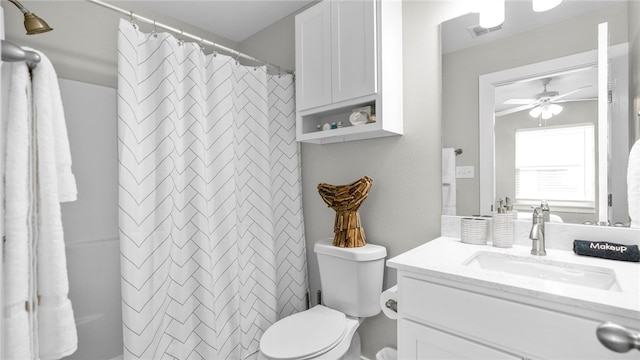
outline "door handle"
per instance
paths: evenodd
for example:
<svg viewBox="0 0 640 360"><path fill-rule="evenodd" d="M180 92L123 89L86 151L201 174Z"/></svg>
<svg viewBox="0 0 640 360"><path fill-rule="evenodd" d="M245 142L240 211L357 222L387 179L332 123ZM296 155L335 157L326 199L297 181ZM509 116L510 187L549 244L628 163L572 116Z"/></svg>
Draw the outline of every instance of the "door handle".
<svg viewBox="0 0 640 360"><path fill-rule="evenodd" d="M624 327L610 322L606 322L599 325L596 330L596 334L599 341L607 348L615 352L624 353L632 349L640 350L640 334L635 334Z"/></svg>

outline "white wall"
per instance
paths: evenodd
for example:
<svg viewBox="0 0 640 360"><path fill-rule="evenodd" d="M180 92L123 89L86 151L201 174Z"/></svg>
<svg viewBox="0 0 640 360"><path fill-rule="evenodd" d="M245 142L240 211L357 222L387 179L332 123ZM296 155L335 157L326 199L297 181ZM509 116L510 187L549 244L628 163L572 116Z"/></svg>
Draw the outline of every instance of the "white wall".
<svg viewBox="0 0 640 360"><path fill-rule="evenodd" d="M390 258L438 235L440 210L441 88L438 26L440 22L468 12L454 1L435 1L403 0L404 57L405 135L401 137L360 141L330 145L302 145L304 206L312 292L319 287L315 257L311 251L313 242L332 233L333 214L320 200L314 188L320 182L345 183L365 175L373 176L374 184L371 195L363 205L361 214L369 241L387 246ZM115 38L118 15L93 5L77 1L31 1L26 4L35 12L47 20L56 30L50 33L31 37L23 35L21 16L15 15L16 9L5 9L13 14L7 22L7 38L19 44L29 44L48 53L62 77L111 86L116 85L115 64ZM293 64L293 21L289 18L240 44L242 51L270 60L292 68ZM396 344L396 324L380 315L366 321L362 327L363 355L374 359L375 352L383 346ZM637 24L629 33L634 37L631 54L634 73L632 84L637 113L640 109L640 59L640 37ZM628 16L630 24L640 23L640 2L632 0ZM84 138L84 129L75 135L76 125L70 126L72 148L78 138ZM386 272L386 287L395 284L395 273ZM100 163L86 169L74 166L75 175L94 170ZM172 20L163 20L190 31L188 25ZM578 52L582 50L571 47L565 51ZM139 13L154 16L149 9ZM69 210L64 208L65 222ZM4 7L13 7L6 2L2 2ZM68 229L69 236L76 231ZM84 271L77 270L72 277ZM77 27L67 26L76 23Z"/></svg>
<svg viewBox="0 0 640 360"><path fill-rule="evenodd" d="M311 294L314 303L319 282L316 258L312 250L314 241L333 234L334 212L323 203L316 190L317 184L323 182L338 184L348 183L366 174L375 179L370 195L360 208L361 215L368 242L386 246L390 258L438 236L440 232L441 182L440 168L441 160L441 92L439 31L438 26L442 21L466 13L456 1L404 1L403 3L404 131L404 136L324 145L302 144L302 163L303 197ZM376 352L385 346L396 346L396 323L380 315L365 321L359 330L362 341L363 356L374 360ZM258 36L268 43L273 39L278 39L282 27L274 25L274 29L266 29ZM388 270L385 274L385 288L396 284L396 274ZM293 22L289 19L283 19L289 30L293 34ZM247 52L253 51L250 45L241 42L241 47ZM293 55L293 40L288 51Z"/></svg>
<svg viewBox="0 0 640 360"><path fill-rule="evenodd" d="M239 51L250 54L269 63L278 65L284 68L292 70L295 69L295 34L294 30L295 22L295 14L292 14L271 25L259 32L249 37L238 44ZM316 1L304 7L296 12L300 12L310 7L321 0L314 0Z"/></svg>
<svg viewBox="0 0 640 360"><path fill-rule="evenodd" d="M319 182L347 183L366 174L375 180L370 196L362 206L361 215L369 242L387 246L390 258L440 235L441 99L441 63L438 25L443 21L465 13L468 10L455 1L439 1L403 0L403 42L404 74L404 135L399 137L358 141L331 145L302 145L304 208L312 295L319 287L315 257L311 250L314 241L332 234L333 212L325 206L317 195L316 187ZM111 12L83 2L49 2L27 2L30 9L49 21L56 30L51 33L28 38L22 34L21 18L7 25L13 41L20 44L30 44L37 41L37 47L49 53L61 77L115 86L115 57L101 56L104 52L115 54L116 15L109 21L95 21L95 32L90 25L90 20L78 27L66 26L77 18L87 14L111 17ZM267 59L282 59L282 65L293 64L293 23L289 17L239 45L246 52ZM360 330L363 346L363 355L371 359L375 358L375 352L384 346L396 344L396 324L381 315L365 321ZM77 164L73 167L76 174L93 171L100 164L96 163L84 169ZM395 272L386 271L385 287L396 283ZM70 136L74 148L75 139L84 137L84 129ZM69 125L70 134L78 125ZM74 276L84 271L73 269ZM75 57L85 59L77 64ZM3 1L3 6L13 6ZM65 222L68 213L65 208Z"/></svg>
<svg viewBox="0 0 640 360"><path fill-rule="evenodd" d="M599 11L586 14L573 19L502 39L480 46L457 51L443 56L443 147L463 148L464 153L456 157L457 165L475 165L476 174L483 170L479 168L478 119L478 76L484 74L597 49L597 23L609 21L610 45L627 42L627 4L623 3ZM474 179L463 179L457 182L457 205L458 215L479 214L479 176Z"/></svg>

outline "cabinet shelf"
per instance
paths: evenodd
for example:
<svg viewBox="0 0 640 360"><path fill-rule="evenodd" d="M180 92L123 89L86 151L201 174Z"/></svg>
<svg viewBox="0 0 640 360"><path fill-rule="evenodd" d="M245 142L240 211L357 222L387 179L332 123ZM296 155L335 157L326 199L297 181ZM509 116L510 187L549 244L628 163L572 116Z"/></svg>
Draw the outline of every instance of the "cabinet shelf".
<svg viewBox="0 0 640 360"><path fill-rule="evenodd" d="M324 144L356 140L397 135L397 134L382 129L380 123L370 123L356 126L349 126L341 128L322 131L317 131L299 135L298 141L320 144Z"/></svg>

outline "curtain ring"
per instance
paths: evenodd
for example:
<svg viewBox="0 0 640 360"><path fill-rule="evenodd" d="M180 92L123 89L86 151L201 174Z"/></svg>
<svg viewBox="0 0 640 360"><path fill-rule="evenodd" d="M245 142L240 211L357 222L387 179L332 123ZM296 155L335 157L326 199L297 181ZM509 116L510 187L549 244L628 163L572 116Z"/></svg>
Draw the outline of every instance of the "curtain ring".
<svg viewBox="0 0 640 360"><path fill-rule="evenodd" d="M178 45L181 46L184 44L184 41L182 37L183 37L183 31L184 30L180 29L180 37L178 41Z"/></svg>
<svg viewBox="0 0 640 360"><path fill-rule="evenodd" d="M130 23L132 24L133 28L137 30L138 28L137 24L134 21L134 12L132 11L130 11Z"/></svg>
<svg viewBox="0 0 640 360"><path fill-rule="evenodd" d="M281 78L282 76L282 71L281 66L276 67L278 68L278 77Z"/></svg>
<svg viewBox="0 0 640 360"><path fill-rule="evenodd" d="M238 65L239 65L240 52L237 52L237 55L235 60L235 64Z"/></svg>
<svg viewBox="0 0 640 360"><path fill-rule="evenodd" d="M216 44L217 43L213 43L213 54L212 52L213 56L213 57L217 57Z"/></svg>
<svg viewBox="0 0 640 360"><path fill-rule="evenodd" d="M199 45L200 49L203 53L204 55L205 50L204 43L203 45L204 40L201 36L201 39Z"/></svg>
<svg viewBox="0 0 640 360"><path fill-rule="evenodd" d="M152 36L155 38L159 37L158 36L156 24L156 20L154 18L153 23L153 27L154 27L152 32Z"/></svg>

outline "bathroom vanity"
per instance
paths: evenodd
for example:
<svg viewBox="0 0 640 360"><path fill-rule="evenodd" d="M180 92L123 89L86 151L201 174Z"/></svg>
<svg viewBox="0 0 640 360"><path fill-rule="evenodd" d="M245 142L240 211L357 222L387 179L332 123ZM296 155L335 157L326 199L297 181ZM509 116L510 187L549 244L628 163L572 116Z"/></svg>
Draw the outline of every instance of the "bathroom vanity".
<svg viewBox="0 0 640 360"><path fill-rule="evenodd" d="M440 237L389 260L387 265L398 270L398 357L405 359L640 359L640 353L636 350L621 354L605 348L596 338L596 327L607 321L623 326L637 334L640 329L640 264L579 256L566 249L547 249L547 256L534 256L530 254L531 247L523 244L506 249L496 248L489 245L472 245L461 243L458 237Z"/></svg>

